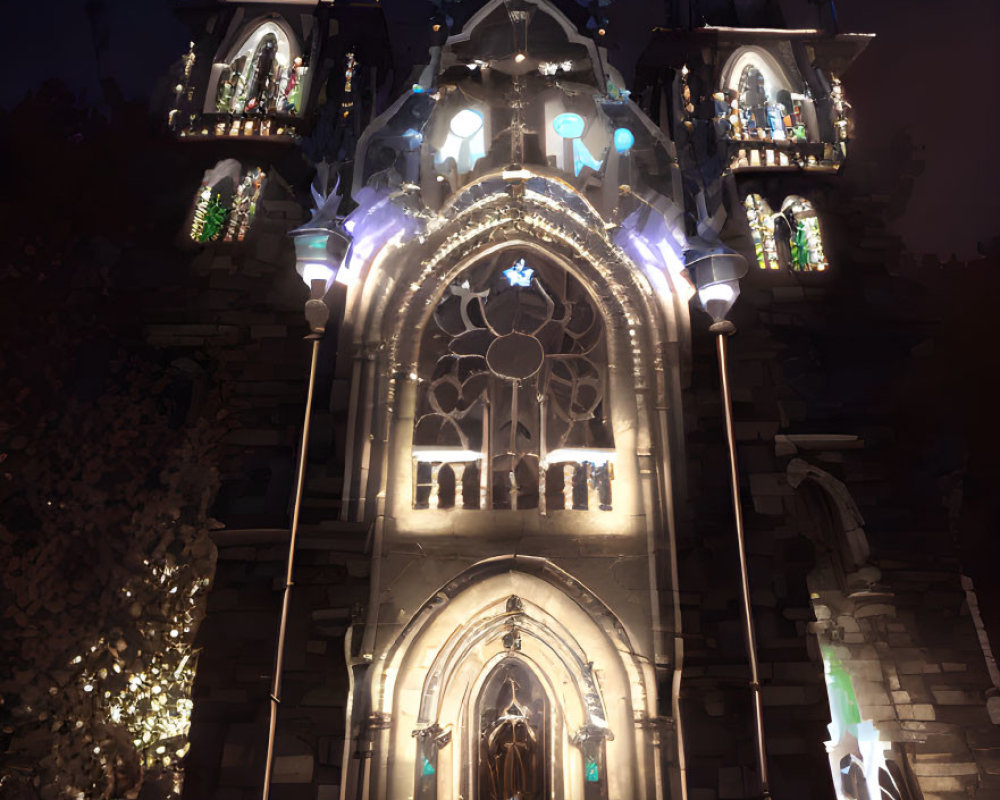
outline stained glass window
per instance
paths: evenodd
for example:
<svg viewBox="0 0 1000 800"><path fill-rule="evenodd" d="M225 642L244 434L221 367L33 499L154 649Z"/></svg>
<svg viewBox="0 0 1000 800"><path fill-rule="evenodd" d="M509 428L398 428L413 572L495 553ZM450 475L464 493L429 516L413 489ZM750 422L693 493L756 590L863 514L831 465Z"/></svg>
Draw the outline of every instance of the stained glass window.
<svg viewBox="0 0 1000 800"><path fill-rule="evenodd" d="M795 194L786 198L782 206L782 213L788 226L791 267L794 271L813 272L826 270L828 265L824 249L818 216L813 205L807 200Z"/></svg>
<svg viewBox="0 0 1000 800"><path fill-rule="evenodd" d="M780 268L780 264L775 240L774 221L774 215L767 201L757 194L748 194L744 201L747 217L754 245L755 254L759 268L767 270L776 270Z"/></svg>
<svg viewBox="0 0 1000 800"><path fill-rule="evenodd" d="M228 160L219 164L206 175L206 179L196 193L194 211L190 233L191 240L200 243L216 241L243 241L255 216L265 181L265 173L258 167L253 167L241 177L238 161Z"/></svg>
<svg viewBox="0 0 1000 800"><path fill-rule="evenodd" d="M301 114L303 80L307 71L302 58L292 56L289 38L283 29L275 22L265 22L254 29L245 39L229 62L223 65L216 91L216 110L221 113L239 115L254 113L262 114L277 113L293 115Z"/></svg>
<svg viewBox="0 0 1000 800"><path fill-rule="evenodd" d="M605 399L606 348L604 323L583 285L565 271L532 253L508 249L477 264L447 289L423 338L420 361L420 397L414 435L414 455L418 459L415 506L519 509L538 508L547 491L551 495L549 507L589 508L588 485L598 486L593 507L610 508L611 449L613 444Z"/></svg>
<svg viewBox="0 0 1000 800"><path fill-rule="evenodd" d="M717 116L728 117L730 135L736 139L778 142L790 140L803 141L807 139L803 109L807 97L800 93L795 93L781 83L773 67L765 67L763 63L748 62L745 57L738 59L737 69L742 64L738 79L731 82L728 93L717 95Z"/></svg>

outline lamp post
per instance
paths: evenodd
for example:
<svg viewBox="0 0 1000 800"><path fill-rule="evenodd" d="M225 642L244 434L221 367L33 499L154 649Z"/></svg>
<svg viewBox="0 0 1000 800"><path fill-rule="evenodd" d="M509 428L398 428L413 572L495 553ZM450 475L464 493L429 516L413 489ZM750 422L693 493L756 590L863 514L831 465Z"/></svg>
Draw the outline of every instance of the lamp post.
<svg viewBox="0 0 1000 800"><path fill-rule="evenodd" d="M711 243L693 236L684 255L686 267L697 290L702 307L714 321L709 329L716 336L716 340L730 469L730 479L741 576L741 595L744 631L750 669L750 682L755 722L756 745L763 798L771 798L765 744L761 691L755 632L751 607L745 537L739 487L739 474L733 424L731 395L728 374L727 340L737 329L726 317L740 293L739 280L748 272L748 264L743 256L716 243Z"/></svg>
<svg viewBox="0 0 1000 800"><path fill-rule="evenodd" d="M329 309L323 299L344 260L350 241L347 235L335 225L332 217L325 219L321 209L309 223L290 232L295 244L296 258L296 270L311 291L303 312L312 332L305 339L311 342L311 359L304 419L297 466L293 509L271 693L268 737L262 800L268 800L274 762L278 708L281 701L281 688L285 642L290 605L296 541L302 500L319 347L329 318ZM333 203L339 204L339 196Z"/></svg>

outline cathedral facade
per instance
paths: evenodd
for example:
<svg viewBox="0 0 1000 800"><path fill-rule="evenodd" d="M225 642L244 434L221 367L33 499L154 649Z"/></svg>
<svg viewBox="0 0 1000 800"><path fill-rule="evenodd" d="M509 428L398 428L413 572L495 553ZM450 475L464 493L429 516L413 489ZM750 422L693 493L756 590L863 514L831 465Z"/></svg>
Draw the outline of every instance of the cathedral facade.
<svg viewBox="0 0 1000 800"><path fill-rule="evenodd" d="M862 411L836 410L812 392L813 371L795 366L810 321L855 308L859 257L851 217L869 203L838 182L849 159L853 124L841 77L872 37L832 28L786 29L767 3L671 10L625 77L608 60L604 3L488 0L443 4L429 22L431 47L411 78L392 77L385 23L377 4L224 3L192 14L201 36L184 59L169 120L179 145L205 168L183 236L210 280L288 309L304 299L271 274L296 271L333 316L316 324L319 360L312 444L303 444L304 494L270 791L275 798L673 800L757 797L920 798L989 797L997 710L987 704L994 671L971 585L949 567L906 560L891 537L869 540L867 476L878 461ZM184 797L259 797L263 775L275 613L289 538L280 521L289 492L287 437L268 434L304 387L305 369L260 386L243 406L247 424L232 440L236 477L220 499L219 566L203 633ZM301 346L249 321L251 352L237 336L230 347L237 372ZM715 347L737 330L722 395ZM732 469L726 465L726 423L732 411Z"/></svg>

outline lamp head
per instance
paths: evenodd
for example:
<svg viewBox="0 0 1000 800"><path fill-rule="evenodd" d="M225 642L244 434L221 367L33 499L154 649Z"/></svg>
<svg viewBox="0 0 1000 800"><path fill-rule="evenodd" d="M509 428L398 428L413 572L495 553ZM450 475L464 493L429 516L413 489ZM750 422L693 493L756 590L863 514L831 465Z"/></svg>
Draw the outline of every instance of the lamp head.
<svg viewBox="0 0 1000 800"><path fill-rule="evenodd" d="M686 269L696 289L703 308L717 324L725 319L740 293L739 279L746 275L748 268L747 260L738 253L717 242L710 242L700 237L691 237L684 253Z"/></svg>
<svg viewBox="0 0 1000 800"><path fill-rule="evenodd" d="M305 315L314 333L323 331L329 316L329 311L323 299L342 265L350 244L350 237L341 230L324 227L311 227L306 226L291 231L296 253L296 270L310 291L310 298L306 304Z"/></svg>

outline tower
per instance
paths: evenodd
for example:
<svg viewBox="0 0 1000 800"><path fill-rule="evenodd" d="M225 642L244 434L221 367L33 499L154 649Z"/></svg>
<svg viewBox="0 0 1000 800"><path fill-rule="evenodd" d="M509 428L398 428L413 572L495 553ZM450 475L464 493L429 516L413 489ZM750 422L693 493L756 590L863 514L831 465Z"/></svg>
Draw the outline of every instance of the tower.
<svg viewBox="0 0 1000 800"><path fill-rule="evenodd" d="M671 142L633 105L600 49L549 2L486 2L446 41L418 82L365 131L356 152L353 195L358 204L342 224L354 243L336 278L348 288L339 363L354 365L346 457L344 514L373 524L371 601L352 652L353 700L349 712L350 749L366 756L351 763L345 785L374 797L654 797L677 778L671 698L675 606L672 579L672 466L679 420L671 414L680 391L680 353L687 317L675 153Z"/></svg>

